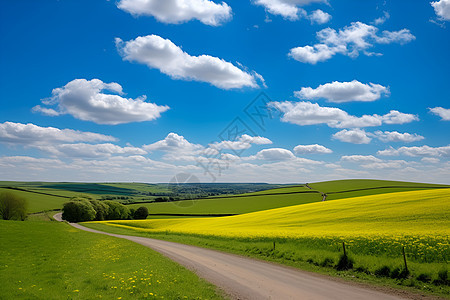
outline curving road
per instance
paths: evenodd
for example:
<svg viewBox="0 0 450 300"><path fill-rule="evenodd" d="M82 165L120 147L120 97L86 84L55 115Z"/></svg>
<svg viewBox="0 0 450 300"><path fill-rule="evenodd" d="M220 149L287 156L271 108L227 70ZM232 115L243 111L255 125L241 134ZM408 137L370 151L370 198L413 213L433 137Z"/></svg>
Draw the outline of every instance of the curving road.
<svg viewBox="0 0 450 300"><path fill-rule="evenodd" d="M90 229L75 223L68 224L79 229L129 240L151 248L191 270L201 277L222 289L233 299L249 299L253 300L272 299L280 300L289 299L302 299L317 300L322 299L371 300L380 299L384 300L405 299L398 296L384 293L380 291L364 288L355 284L345 283L292 268L240 256L183 244L141 237L113 234ZM60 213L54 216L55 220L62 221Z"/></svg>

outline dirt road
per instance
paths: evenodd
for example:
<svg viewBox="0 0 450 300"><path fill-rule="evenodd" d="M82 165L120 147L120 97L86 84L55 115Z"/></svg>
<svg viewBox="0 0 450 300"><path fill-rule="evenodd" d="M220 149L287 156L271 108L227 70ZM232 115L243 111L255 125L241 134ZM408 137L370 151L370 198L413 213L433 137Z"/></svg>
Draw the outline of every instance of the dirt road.
<svg viewBox="0 0 450 300"><path fill-rule="evenodd" d="M193 271L199 276L224 290L233 299L253 299L257 300L268 299L282 300L287 299L343 299L347 300L358 299L370 300L375 299L389 300L394 299L404 299L398 296L383 293L375 290L363 288L354 284L349 284L292 268L212 250L160 240L140 237L112 234L90 229L75 223L70 223L71 226L87 231L112 236L129 240L153 249ZM61 220L61 214L57 214L54 219Z"/></svg>

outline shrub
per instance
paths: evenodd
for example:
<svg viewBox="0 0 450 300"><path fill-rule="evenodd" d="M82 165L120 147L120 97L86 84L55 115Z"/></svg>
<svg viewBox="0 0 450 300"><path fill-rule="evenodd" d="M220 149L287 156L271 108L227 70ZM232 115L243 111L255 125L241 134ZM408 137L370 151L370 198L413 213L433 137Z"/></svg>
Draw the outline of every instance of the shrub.
<svg viewBox="0 0 450 300"><path fill-rule="evenodd" d="M149 213L147 207L141 206L134 212L134 218L137 219L146 219Z"/></svg>
<svg viewBox="0 0 450 300"><path fill-rule="evenodd" d="M340 257L338 262L335 267L337 271L348 270L353 268L354 261L346 255L344 254L343 253Z"/></svg>
<svg viewBox="0 0 450 300"><path fill-rule="evenodd" d="M447 269L443 269L438 272L438 278L433 281L433 284L438 285L450 285L450 281L448 279L448 271Z"/></svg>
<svg viewBox="0 0 450 300"><path fill-rule="evenodd" d="M332 267L334 264L334 262L332 258L326 257L320 264L321 267Z"/></svg>
<svg viewBox="0 0 450 300"><path fill-rule="evenodd" d="M98 200L91 200L89 201L96 212L95 219L97 221L103 221L108 214L109 210L109 206L106 204Z"/></svg>
<svg viewBox="0 0 450 300"><path fill-rule="evenodd" d="M26 213L27 209L27 201L23 198L13 193L9 192L4 192L0 194L0 214L4 220L12 220L10 219L19 220L25 220L27 215Z"/></svg>
<svg viewBox="0 0 450 300"><path fill-rule="evenodd" d="M376 276L385 277L389 277L391 273L390 267L386 266L383 266L375 270L375 274Z"/></svg>
<svg viewBox="0 0 450 300"><path fill-rule="evenodd" d="M422 273L418 275L416 279L422 282L427 283L431 282L431 277L430 275L425 273Z"/></svg>
<svg viewBox="0 0 450 300"><path fill-rule="evenodd" d="M63 211L62 218L70 222L77 222L90 221L94 220L96 216L96 212L90 202L86 200L82 199L78 199L65 203L63 206Z"/></svg>
<svg viewBox="0 0 450 300"><path fill-rule="evenodd" d="M108 220L113 220L128 219L130 214L129 209L124 205L120 203L114 201L106 200L108 201L103 201L103 203L109 206L108 214L106 215L105 219Z"/></svg>

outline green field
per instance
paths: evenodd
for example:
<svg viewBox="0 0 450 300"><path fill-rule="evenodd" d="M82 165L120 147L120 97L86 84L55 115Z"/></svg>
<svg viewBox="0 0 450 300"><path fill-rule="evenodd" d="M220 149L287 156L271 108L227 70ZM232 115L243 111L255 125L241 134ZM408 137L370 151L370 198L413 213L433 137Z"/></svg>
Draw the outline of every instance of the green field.
<svg viewBox="0 0 450 300"><path fill-rule="evenodd" d="M34 222L0 221L0 299L144 299L148 298L169 299L224 299L216 291L215 287L205 282L189 271L159 254L141 245L125 240L81 231L63 223L51 222Z"/></svg>

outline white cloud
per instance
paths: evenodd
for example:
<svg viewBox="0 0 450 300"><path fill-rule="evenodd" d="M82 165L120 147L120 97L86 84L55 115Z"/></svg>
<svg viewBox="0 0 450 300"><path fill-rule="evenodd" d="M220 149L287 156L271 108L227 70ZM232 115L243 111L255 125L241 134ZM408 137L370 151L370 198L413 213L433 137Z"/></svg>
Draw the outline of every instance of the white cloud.
<svg viewBox="0 0 450 300"><path fill-rule="evenodd" d="M174 79L191 80L209 83L219 88L226 89L231 89L247 87L258 88L257 80L264 84L263 77L255 72L249 73L222 59L208 55L192 56L187 53L168 39L164 39L157 35L139 36L136 39L125 42L116 37L116 46L123 59L132 62L136 62L144 64L150 68L154 68Z"/></svg>
<svg viewBox="0 0 450 300"><path fill-rule="evenodd" d="M382 162L382 160L372 155L350 155L346 156L342 156L340 161L354 163L358 164L367 163L375 163Z"/></svg>
<svg viewBox="0 0 450 300"><path fill-rule="evenodd" d="M204 149L203 145L195 144L191 143L182 136L175 133L169 133L165 139L161 140L149 145L145 145L142 147L144 150L153 151L178 152L192 153L192 152Z"/></svg>
<svg viewBox="0 0 450 300"><path fill-rule="evenodd" d="M327 0L254 0L253 2L257 5L263 6L266 10L268 12L275 15L281 15L283 18L288 19L293 21L298 19L307 13L300 7L312 3L327 3Z"/></svg>
<svg viewBox="0 0 450 300"><path fill-rule="evenodd" d="M260 151L254 156L251 158L255 159L269 161L280 161L291 160L295 158L294 154L290 151L286 149L280 148L268 148L270 149L265 149Z"/></svg>
<svg viewBox="0 0 450 300"><path fill-rule="evenodd" d="M369 144L371 140L365 131L357 128L349 130L344 129L332 135L333 138L341 141L344 142L356 144Z"/></svg>
<svg viewBox="0 0 450 300"><path fill-rule="evenodd" d="M311 21L312 24L324 24L330 21L332 17L331 15L319 9L314 11L306 17Z"/></svg>
<svg viewBox="0 0 450 300"><path fill-rule="evenodd" d="M388 96L390 93L389 88L378 84L368 83L370 84L364 84L356 80L349 82L342 82L334 81L334 82L321 85L314 89L310 87L304 87L299 91L294 92L295 96L301 99L306 99L310 100L315 99L326 99L331 102L340 103L354 101L365 101L363 102L379 100L382 95Z"/></svg>
<svg viewBox="0 0 450 300"><path fill-rule="evenodd" d="M413 157L450 157L450 145L441 147L431 147L427 145L422 146L410 147L401 147L397 149L391 148L383 150L377 152L378 155L391 156L401 156L401 155Z"/></svg>
<svg viewBox="0 0 450 300"><path fill-rule="evenodd" d="M331 149L327 148L324 146L316 144L312 144L314 145L298 145L295 147L294 148L294 152L297 154L319 154L317 153L324 154L329 154L333 152Z"/></svg>
<svg viewBox="0 0 450 300"><path fill-rule="evenodd" d="M373 23L376 25L380 25L385 23L390 17L390 14L386 11L384 11L383 14L383 16L376 19L375 19Z"/></svg>
<svg viewBox="0 0 450 300"><path fill-rule="evenodd" d="M420 160L423 162L429 164L435 164L440 163L440 159L432 157L424 157Z"/></svg>
<svg viewBox="0 0 450 300"><path fill-rule="evenodd" d="M142 15L155 17L159 21L164 23L177 24L189 21L195 19L207 25L218 26L232 18L232 11L230 6L224 2L219 4L208 0L146 0L120 0L117 5L120 9L137 16Z"/></svg>
<svg viewBox="0 0 450 300"><path fill-rule="evenodd" d="M419 141L424 139L424 137L416 134L404 133L400 133L396 131L389 132L389 131L377 131L370 135L384 142L405 142L407 143L412 142Z"/></svg>
<svg viewBox="0 0 450 300"><path fill-rule="evenodd" d="M392 160L394 161L379 162L371 163L362 165L363 168L370 169L397 169L404 168L407 164L407 162L402 160Z"/></svg>
<svg viewBox="0 0 450 300"><path fill-rule="evenodd" d="M433 108L428 108L430 112L441 117L441 119L446 121L450 121L450 109L446 109L441 107L437 107Z"/></svg>
<svg viewBox="0 0 450 300"><path fill-rule="evenodd" d="M96 133L79 131L70 129L60 129L52 127L42 127L30 123L26 124L9 122L0 123L0 142L7 143L29 145L42 145L59 143L63 142L67 143L78 142L111 141L116 141L117 139L111 136Z"/></svg>
<svg viewBox="0 0 450 300"><path fill-rule="evenodd" d="M407 123L418 120L417 116L403 113L393 110L386 114L381 116L376 114L372 115L364 115L360 117L353 116L338 108L332 107L323 107L316 103L306 102L293 102L286 101L282 102L272 102L268 105L284 113L282 117L282 121L291 123L303 126L304 125L326 124L330 127L335 128L347 128L364 127L379 126L384 123L389 124L400 124Z"/></svg>
<svg viewBox="0 0 450 300"><path fill-rule="evenodd" d="M75 79L65 85L64 87L53 89L51 98L43 99L43 103L47 105L57 105L58 111L52 109L44 108L39 105L34 107L33 111L42 113L53 116L61 114L69 114L78 119L86 121L91 121L100 124L106 124L113 125L134 122L149 121L159 118L161 113L169 109L169 106L159 106L153 103L145 102L147 96L142 96L135 99L122 97L123 93L122 88L118 83L105 83L98 79L87 80L85 79ZM104 93L105 90L115 94Z"/></svg>
<svg viewBox="0 0 450 300"><path fill-rule="evenodd" d="M362 52L366 55L377 55L377 53L367 51L376 44L387 44L394 43L405 44L415 39L408 29L404 29L397 31L384 31L379 34L377 27L360 22L352 22L351 25L337 31L331 28L327 28L317 32L318 43L312 46L307 46L292 48L288 55L301 62L313 64L327 60L339 53L350 57L355 58Z"/></svg>
<svg viewBox="0 0 450 300"><path fill-rule="evenodd" d="M435 12L439 19L445 21L449 21L450 19L450 0L442 0L433 2L429 3L434 7Z"/></svg>
<svg viewBox="0 0 450 300"><path fill-rule="evenodd" d="M51 154L59 157L63 156L72 158L79 157L89 158L98 157L108 157L112 155L143 155L148 153L142 149L134 147L122 147L109 143L99 144L95 144L77 143L75 144L63 144L44 146L37 146L38 149L51 153Z"/></svg>
<svg viewBox="0 0 450 300"><path fill-rule="evenodd" d="M267 138L259 136L253 137L246 134L244 134L234 141L223 141L214 143L209 145L211 148L216 149L223 149L240 150L247 149L251 147L251 144L256 144L261 145L272 144L271 140Z"/></svg>

